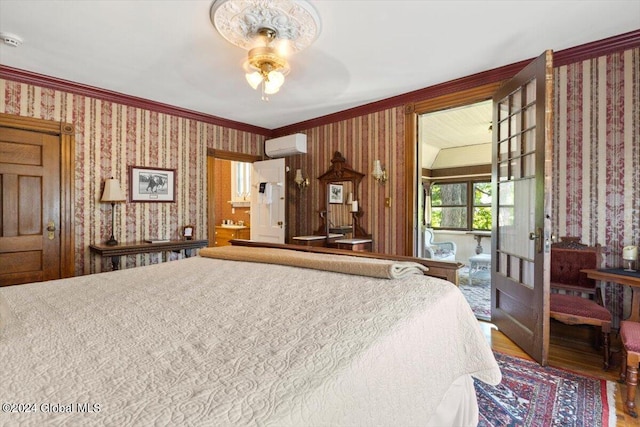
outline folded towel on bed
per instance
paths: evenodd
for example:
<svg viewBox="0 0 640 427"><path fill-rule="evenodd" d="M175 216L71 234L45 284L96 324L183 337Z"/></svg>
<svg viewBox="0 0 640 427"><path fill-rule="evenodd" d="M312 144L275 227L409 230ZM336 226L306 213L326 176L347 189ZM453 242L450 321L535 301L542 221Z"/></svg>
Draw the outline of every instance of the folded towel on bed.
<svg viewBox="0 0 640 427"><path fill-rule="evenodd" d="M412 275L423 275L428 269L419 263L405 262L332 254L311 253L279 248L259 248L235 246L224 246L220 247L209 247L200 250L200 256L228 260L254 262L284 265L365 276L390 279L397 279Z"/></svg>

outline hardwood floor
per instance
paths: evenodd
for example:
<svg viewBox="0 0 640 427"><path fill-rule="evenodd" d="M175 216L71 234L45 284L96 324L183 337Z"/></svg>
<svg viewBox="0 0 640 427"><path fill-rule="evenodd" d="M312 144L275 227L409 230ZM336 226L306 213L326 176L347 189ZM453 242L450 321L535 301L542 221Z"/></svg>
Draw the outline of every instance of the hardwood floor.
<svg viewBox="0 0 640 427"><path fill-rule="evenodd" d="M597 350L590 346L561 340L552 336L549 355L549 365L553 367L562 368L586 375L617 382L619 376L620 358L620 352L615 352L612 356L612 367L607 371L602 371L602 356ZM491 323L480 321L481 328L493 350L506 354L531 360L533 360L502 333ZM624 413L623 406L623 397L626 392L626 385L617 383L615 398L615 408L617 416L617 427L640 426L640 419L635 419ZM636 393L636 405L640 408L640 393ZM615 345L612 350L616 350Z"/></svg>

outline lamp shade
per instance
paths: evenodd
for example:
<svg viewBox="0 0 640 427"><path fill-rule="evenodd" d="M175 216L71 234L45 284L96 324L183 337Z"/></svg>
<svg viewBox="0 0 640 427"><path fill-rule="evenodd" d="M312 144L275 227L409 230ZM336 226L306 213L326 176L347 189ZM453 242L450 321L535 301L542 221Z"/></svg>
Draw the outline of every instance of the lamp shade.
<svg viewBox="0 0 640 427"><path fill-rule="evenodd" d="M638 255L638 247L636 246L627 246L623 248L623 259L626 260L630 261L634 261L637 259Z"/></svg>
<svg viewBox="0 0 640 427"><path fill-rule="evenodd" d="M353 193L350 192L348 195L347 199L346 204L352 204L354 200L353 199Z"/></svg>
<svg viewBox="0 0 640 427"><path fill-rule="evenodd" d="M304 180L301 169L297 169L296 172L296 174L294 180L297 184L301 184Z"/></svg>
<svg viewBox="0 0 640 427"><path fill-rule="evenodd" d="M383 174L382 168L381 167L380 160L374 160L374 165L373 169L372 174L376 179L380 178Z"/></svg>
<svg viewBox="0 0 640 427"><path fill-rule="evenodd" d="M258 85L259 86L263 79L262 75L257 71L255 71L251 73L247 73L245 76L247 81L253 89L257 89Z"/></svg>
<svg viewBox="0 0 640 427"><path fill-rule="evenodd" d="M103 202L119 202L127 200L120 188L119 180L112 178L105 180L104 189L101 200Z"/></svg>

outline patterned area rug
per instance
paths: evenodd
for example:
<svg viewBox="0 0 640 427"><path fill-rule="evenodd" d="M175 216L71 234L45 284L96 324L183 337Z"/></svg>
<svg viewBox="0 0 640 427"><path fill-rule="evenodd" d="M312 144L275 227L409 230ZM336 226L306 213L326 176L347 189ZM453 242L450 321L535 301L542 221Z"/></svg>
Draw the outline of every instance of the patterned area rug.
<svg viewBox="0 0 640 427"><path fill-rule="evenodd" d="M615 427L616 419L614 393L616 384L613 382L584 376L560 369L548 367L544 368L534 362L498 353L494 353L502 371L503 380L496 388L474 379L480 412L479 427L517 426L532 427L560 426L565 427Z"/></svg>
<svg viewBox="0 0 640 427"><path fill-rule="evenodd" d="M472 284L469 284L469 267L463 267L459 272L460 289L469 303L474 313L478 319L490 321L491 315L491 291L490 270L483 270L473 273L473 279Z"/></svg>

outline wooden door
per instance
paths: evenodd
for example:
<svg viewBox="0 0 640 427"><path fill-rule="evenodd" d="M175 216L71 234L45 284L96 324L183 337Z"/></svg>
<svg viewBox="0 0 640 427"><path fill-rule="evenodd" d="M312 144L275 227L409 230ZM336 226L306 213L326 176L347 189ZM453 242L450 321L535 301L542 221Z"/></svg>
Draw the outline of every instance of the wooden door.
<svg viewBox="0 0 640 427"><path fill-rule="evenodd" d="M68 144L61 144L61 136L42 129L29 129L14 127L21 119L1 117L0 123L0 286L55 279L73 275L73 251L72 236L69 224L71 201L68 158L61 163L62 155L69 155ZM24 119L33 125L36 119Z"/></svg>
<svg viewBox="0 0 640 427"><path fill-rule="evenodd" d="M497 91L493 98L494 103L493 124L493 165L492 170L493 196L493 231L494 245L492 257L492 320L500 330L543 366L547 364L549 341L549 273L550 249L552 122L553 82L552 51L546 51Z"/></svg>

